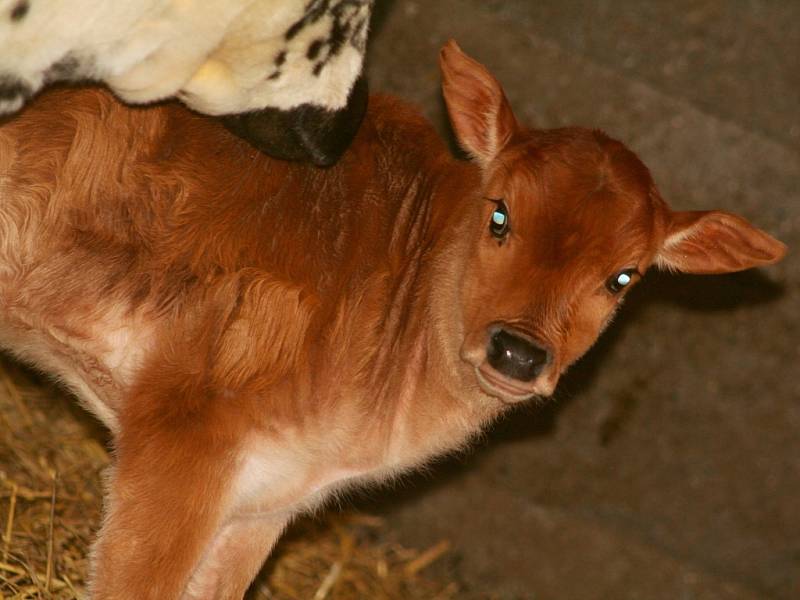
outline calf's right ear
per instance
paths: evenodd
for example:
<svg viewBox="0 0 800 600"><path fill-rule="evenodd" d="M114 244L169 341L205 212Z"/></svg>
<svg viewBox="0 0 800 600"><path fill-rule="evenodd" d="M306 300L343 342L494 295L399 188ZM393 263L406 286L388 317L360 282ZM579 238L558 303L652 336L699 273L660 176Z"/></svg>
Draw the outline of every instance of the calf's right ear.
<svg viewBox="0 0 800 600"><path fill-rule="evenodd" d="M442 84L443 95L454 131L461 146L483 167L487 166L509 142L517 128L517 123L501 86L485 67L465 54L454 40L449 40L440 52L440 67L443 79Z"/></svg>
<svg viewBox="0 0 800 600"><path fill-rule="evenodd" d="M681 211L670 213L670 221L665 241L656 258L657 266L688 273L705 274L728 273L777 262L786 255L786 246L765 232L753 226L742 217L721 211Z"/></svg>

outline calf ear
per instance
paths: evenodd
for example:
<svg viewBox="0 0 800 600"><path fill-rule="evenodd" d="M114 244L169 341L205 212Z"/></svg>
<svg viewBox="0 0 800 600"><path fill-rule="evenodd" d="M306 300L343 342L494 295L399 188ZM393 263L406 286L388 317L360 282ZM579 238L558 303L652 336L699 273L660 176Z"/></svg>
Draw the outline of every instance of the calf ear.
<svg viewBox="0 0 800 600"><path fill-rule="evenodd" d="M501 86L485 67L465 54L454 40L449 40L442 49L440 55L440 67L443 79L442 86L444 98L453 128L461 146L475 158L483 167L489 164L508 143L517 128L516 121Z"/></svg>
<svg viewBox="0 0 800 600"><path fill-rule="evenodd" d="M787 249L785 245L739 216L719 211L686 211L671 213L671 221L664 244L656 259L658 266L689 273L705 274L728 273L777 262L785 255Z"/></svg>

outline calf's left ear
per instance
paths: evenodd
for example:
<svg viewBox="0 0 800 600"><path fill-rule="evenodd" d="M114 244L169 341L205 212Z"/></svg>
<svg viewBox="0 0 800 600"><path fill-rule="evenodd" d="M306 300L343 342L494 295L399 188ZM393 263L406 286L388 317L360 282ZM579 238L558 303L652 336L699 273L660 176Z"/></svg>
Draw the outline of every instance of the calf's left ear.
<svg viewBox="0 0 800 600"><path fill-rule="evenodd" d="M665 241L656 258L657 266L688 273L707 274L729 273L778 262L786 253L786 246L765 232L753 226L742 217L721 211L680 211L670 213L670 221Z"/></svg>

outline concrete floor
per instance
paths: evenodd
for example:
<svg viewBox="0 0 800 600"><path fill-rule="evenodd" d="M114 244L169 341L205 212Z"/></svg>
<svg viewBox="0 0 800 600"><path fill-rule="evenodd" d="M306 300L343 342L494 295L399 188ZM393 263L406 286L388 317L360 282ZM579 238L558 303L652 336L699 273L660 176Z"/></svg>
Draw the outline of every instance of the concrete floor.
<svg viewBox="0 0 800 600"><path fill-rule="evenodd" d="M543 127L574 124L598 126L633 147L650 167L665 198L678 209L718 208L738 212L789 244L790 256L778 267L731 276L709 277L651 275L633 294L613 327L561 385L555 401L519 412L496 427L471 455L445 461L401 489L377 494L359 504L385 513L403 542L422 545L449 537L458 549L440 568L464 581L467 598L607 599L800 598L800 205L800 3L759 0L728 2L705 0L644 3L639 1L427 0L379 0L368 61L372 90L390 91L415 102L446 132L437 67L437 50L450 36L497 74L520 120Z"/></svg>

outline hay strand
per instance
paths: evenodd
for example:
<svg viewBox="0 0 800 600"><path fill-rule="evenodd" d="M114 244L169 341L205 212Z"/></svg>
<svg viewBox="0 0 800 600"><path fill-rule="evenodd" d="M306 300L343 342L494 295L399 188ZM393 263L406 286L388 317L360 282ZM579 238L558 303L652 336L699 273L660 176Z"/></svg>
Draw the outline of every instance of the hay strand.
<svg viewBox="0 0 800 600"><path fill-rule="evenodd" d="M5 531L3 535L3 561L7 561L8 557L9 549L13 532L14 517L15 513L18 490L18 486L13 482L7 482L11 489L8 512Z"/></svg>
<svg viewBox="0 0 800 600"><path fill-rule="evenodd" d="M56 484L57 478L56 473L51 471L52 487L48 528L48 537L45 579L46 583L45 588L47 592L50 592L53 575L53 557L54 535L55 506L56 502Z"/></svg>
<svg viewBox="0 0 800 600"><path fill-rule="evenodd" d="M443 540L430 548L408 563L403 570L408 577L414 577L419 572L437 560L450 550L451 545L448 540Z"/></svg>

